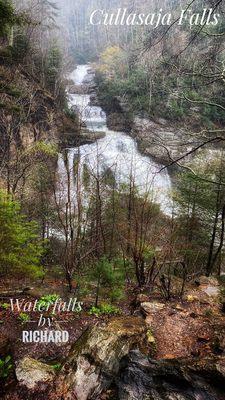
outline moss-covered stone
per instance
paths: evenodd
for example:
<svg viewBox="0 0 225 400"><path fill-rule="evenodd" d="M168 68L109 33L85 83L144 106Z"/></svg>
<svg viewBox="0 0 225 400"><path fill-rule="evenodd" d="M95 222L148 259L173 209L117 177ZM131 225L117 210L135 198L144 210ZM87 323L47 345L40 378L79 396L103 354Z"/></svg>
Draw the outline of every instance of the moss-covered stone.
<svg viewBox="0 0 225 400"><path fill-rule="evenodd" d="M101 327L95 326L87 330L74 345L71 350L70 354L63 367L56 383L56 389L57 395L54 393L50 399L60 398L63 392L63 400L77 398L80 400L85 400L89 398L96 398L104 389L108 388L113 379L116 375L119 369L119 365L122 358L129 353L132 348L139 348L143 351L145 345L147 348L146 339L146 327L142 318L134 317L119 317L113 319L107 324Z"/></svg>

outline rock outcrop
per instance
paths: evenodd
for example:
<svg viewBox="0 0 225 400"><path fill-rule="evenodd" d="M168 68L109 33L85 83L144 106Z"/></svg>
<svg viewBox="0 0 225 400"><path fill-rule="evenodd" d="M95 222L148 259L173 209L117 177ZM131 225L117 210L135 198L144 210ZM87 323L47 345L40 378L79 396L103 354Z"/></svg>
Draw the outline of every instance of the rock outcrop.
<svg viewBox="0 0 225 400"><path fill-rule="evenodd" d="M48 365L31 358L25 357L24 359L20 360L16 368L16 376L18 381L20 385L24 386L28 389L39 390L43 389L43 386L49 383L53 380L55 374L52 367Z"/></svg>
<svg viewBox="0 0 225 400"><path fill-rule="evenodd" d="M133 127L131 131L132 138L136 138L140 152L144 154L153 158L158 162L162 164L166 165L192 149L192 145L187 144L190 140L189 135L187 131L183 129L175 128L164 119L160 119L156 122L149 119L145 118L136 117L133 122Z"/></svg>
<svg viewBox="0 0 225 400"><path fill-rule="evenodd" d="M183 127L175 126L170 122L161 118L154 121L147 118L136 117L134 118L132 128L130 133L132 137L136 139L139 149L141 153L153 158L157 163L169 166L169 170L171 173L175 173L180 164L184 165L190 162L196 154L200 152L191 152L204 142L204 137L196 135L193 141L193 132L187 128L189 127ZM201 151L205 155L207 152L207 159L214 159L220 150L216 146L216 141L214 146L204 146ZM178 161L182 156L186 156L180 162L174 163L174 161Z"/></svg>
<svg viewBox="0 0 225 400"><path fill-rule="evenodd" d="M122 360L118 377L116 380L116 398L119 400L163 400L167 399L174 400L219 400L224 399L224 395L223 388L225 383L224 366L224 360L214 364L214 360L208 360L200 365L198 362L193 363L183 360L173 360L175 361L162 360L156 361L144 356L138 351L133 351Z"/></svg>
<svg viewBox="0 0 225 400"><path fill-rule="evenodd" d="M87 144L91 144L102 138L104 138L105 134L105 132L101 132L101 131L94 132L85 128L81 128L79 133L77 132L66 132L62 135L61 136L60 144L62 148L75 147Z"/></svg>
<svg viewBox="0 0 225 400"><path fill-rule="evenodd" d="M113 379L118 373L120 361L132 348L139 348L143 349L146 345L146 327L143 319L135 317L128 317L124 318L120 317L112 320L104 326L100 327L96 326L87 330L75 344L71 350L70 354L65 363L55 384L55 390L51 391L49 399L60 399L64 400L75 399L80 400L97 399L101 392L109 387Z"/></svg>
<svg viewBox="0 0 225 400"><path fill-rule="evenodd" d="M127 115L127 114L116 112L111 113L107 114L107 124L108 128L114 131L123 132L130 132L131 128L131 121Z"/></svg>

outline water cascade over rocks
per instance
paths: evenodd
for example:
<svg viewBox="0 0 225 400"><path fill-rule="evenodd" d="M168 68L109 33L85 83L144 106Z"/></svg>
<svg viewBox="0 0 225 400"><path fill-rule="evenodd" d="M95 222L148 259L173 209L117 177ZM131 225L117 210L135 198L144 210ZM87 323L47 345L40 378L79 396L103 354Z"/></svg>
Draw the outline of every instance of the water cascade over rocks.
<svg viewBox="0 0 225 400"><path fill-rule="evenodd" d="M88 65L79 65L69 76L70 81L74 81L74 87L73 92L77 90L80 93L74 94L69 93L70 108L79 112L81 119L94 138L97 133L104 132L105 136L97 140L92 143L70 148L67 151L68 162L70 174L70 183L72 195L76 198L76 193L77 185L74 166L79 162L80 179L82 183L84 171L88 172L91 176L101 176L107 173L115 180L118 188L125 184L129 184L131 179L141 194L148 193L149 199L159 204L163 212L170 215L170 207L169 192L171 188L171 181L166 169L159 173L161 166L148 157L141 155L137 147L135 140L123 132L116 132L108 129L106 123L106 115L101 107L90 105L91 94L80 94L85 93L88 86L93 79L93 73ZM68 176L65 165L65 158L61 155L58 161L58 170L60 179L62 186L66 187ZM82 188L81 191L85 192L85 185L81 183ZM84 197L87 202L87 197L84 192Z"/></svg>

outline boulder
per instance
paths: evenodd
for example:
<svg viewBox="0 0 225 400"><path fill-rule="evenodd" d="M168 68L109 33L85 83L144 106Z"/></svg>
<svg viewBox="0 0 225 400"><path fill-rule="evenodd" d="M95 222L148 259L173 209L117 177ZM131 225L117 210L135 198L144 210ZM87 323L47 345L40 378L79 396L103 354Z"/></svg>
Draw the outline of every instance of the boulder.
<svg viewBox="0 0 225 400"><path fill-rule="evenodd" d="M114 112L107 115L107 124L108 128L115 131L124 132L129 132L131 127L131 122L125 113Z"/></svg>
<svg viewBox="0 0 225 400"><path fill-rule="evenodd" d="M146 357L138 351L131 351L121 362L120 369L115 384L115 398L118 400L137 400L141 399L150 400L163 400L167 399L174 400L219 400L224 398L221 392L222 387L224 386L225 380L221 378L221 371L225 367L217 366L217 372L215 369L212 371L213 360L209 360L208 363L202 365L192 364L186 360L154 360Z"/></svg>
<svg viewBox="0 0 225 400"><path fill-rule="evenodd" d="M162 120L154 121L147 118L135 117L132 128L131 134L137 141L139 149L142 153L153 158L158 162L164 164L169 164L171 160L177 158L186 151L190 150L190 145L189 148L187 144L189 137L188 131L176 127L171 125L168 121Z"/></svg>
<svg viewBox="0 0 225 400"><path fill-rule="evenodd" d="M201 278L200 276L198 280L200 284L200 285L215 286L219 286L219 284L218 280L214 277L201 276Z"/></svg>
<svg viewBox="0 0 225 400"><path fill-rule="evenodd" d="M40 390L45 385L50 383L54 378L55 374L53 368L50 366L34 359L26 357L19 361L15 371L17 379L20 385L24 386L28 389L36 390L35 389Z"/></svg>
<svg viewBox="0 0 225 400"><path fill-rule="evenodd" d="M83 126L79 133L75 132L65 132L61 135L60 139L60 143L63 148L66 147L74 147L82 145L95 143L95 141L99 139L104 138L105 134L105 132L101 131L94 131L96 132L91 131L84 127Z"/></svg>
<svg viewBox="0 0 225 400"><path fill-rule="evenodd" d="M225 381L225 357L223 357L214 365L216 366L216 370L221 376Z"/></svg>
<svg viewBox="0 0 225 400"><path fill-rule="evenodd" d="M87 330L74 345L56 381L54 391L50 393L50 399L61 399L65 400L74 399L82 400L98 398L102 391L107 389L118 372L120 360L133 348L144 348L146 345L146 327L142 318L134 317L121 317L113 319L107 324L101 327L95 326Z"/></svg>
<svg viewBox="0 0 225 400"><path fill-rule="evenodd" d="M160 311L165 307L165 305L164 303L152 302L143 302L145 303L141 303L141 309L145 315L147 315L159 312Z"/></svg>
<svg viewBox="0 0 225 400"><path fill-rule="evenodd" d="M90 97L90 104L93 106L99 106L99 101L96 93L92 93Z"/></svg>
<svg viewBox="0 0 225 400"><path fill-rule="evenodd" d="M200 287L199 285L199 290L200 290L205 293L210 297L218 297L220 293L220 289L218 280L214 277L210 277L202 276L199 279Z"/></svg>
<svg viewBox="0 0 225 400"><path fill-rule="evenodd" d="M136 304L139 305L142 303L150 302L149 301L149 296L146 295L142 293L141 293L137 295L136 300Z"/></svg>
<svg viewBox="0 0 225 400"><path fill-rule="evenodd" d="M139 311L141 309L139 309L141 304L144 303L149 302L149 296L146 295L142 293L140 293L136 295L133 299L130 304L133 309L135 310L137 307Z"/></svg>

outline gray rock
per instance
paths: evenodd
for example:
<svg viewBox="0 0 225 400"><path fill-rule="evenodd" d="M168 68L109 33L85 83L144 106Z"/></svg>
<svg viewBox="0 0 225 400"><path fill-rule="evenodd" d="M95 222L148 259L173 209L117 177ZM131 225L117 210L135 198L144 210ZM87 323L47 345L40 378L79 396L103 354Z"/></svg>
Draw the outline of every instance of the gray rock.
<svg viewBox="0 0 225 400"><path fill-rule="evenodd" d="M115 383L118 400L201 400L220 400L225 398L220 391L225 382L221 380L221 371L210 373L211 366L209 360L209 366L200 366L188 363L185 364L185 360L180 361L176 360L172 362L165 360L153 360L143 355L138 351L131 351L121 362L120 370Z"/></svg>
<svg viewBox="0 0 225 400"><path fill-rule="evenodd" d="M96 399L102 391L108 388L119 369L120 360L134 347L144 347L146 344L146 327L143 319L135 317L128 317L124 318L116 318L110 321L106 326L100 327L95 326L87 330L75 344L72 349L68 358L65 363L55 384L56 392L50 399L61 398L65 400L74 399L82 400L91 399Z"/></svg>
<svg viewBox="0 0 225 400"><path fill-rule="evenodd" d="M126 131L124 132L130 131L131 123L129 119L126 115L125 113L113 112L114 113L109 113L107 116L107 125L109 128L109 129L120 132Z"/></svg>
<svg viewBox="0 0 225 400"><path fill-rule="evenodd" d="M189 136L188 132L183 129L175 129L174 127L164 120L159 120L155 122L147 118L135 117L133 124L133 128L130 134L137 140L139 147L140 151L145 154L154 158L158 162L162 164L169 164L172 160L177 158L181 155L192 149L187 144L189 140Z"/></svg>
<svg viewBox="0 0 225 400"><path fill-rule="evenodd" d="M164 303L152 302L143 302L145 303L141 303L141 309L144 313L146 315L159 312L160 311L165 307L165 305Z"/></svg>
<svg viewBox="0 0 225 400"><path fill-rule="evenodd" d="M201 276L201 278L200 276L198 280L200 284L200 285L215 286L219 286L219 282L218 282L217 278L213 277Z"/></svg>
<svg viewBox="0 0 225 400"><path fill-rule="evenodd" d="M222 357L216 364L216 369L225 381L225 357Z"/></svg>
<svg viewBox="0 0 225 400"><path fill-rule="evenodd" d="M48 365L31 358L27 357L19 361L15 371L17 379L21 385L25 386L28 389L35 389L39 388L41 384L49 384L54 378L55 374L53 368Z"/></svg>

